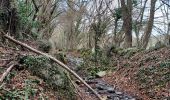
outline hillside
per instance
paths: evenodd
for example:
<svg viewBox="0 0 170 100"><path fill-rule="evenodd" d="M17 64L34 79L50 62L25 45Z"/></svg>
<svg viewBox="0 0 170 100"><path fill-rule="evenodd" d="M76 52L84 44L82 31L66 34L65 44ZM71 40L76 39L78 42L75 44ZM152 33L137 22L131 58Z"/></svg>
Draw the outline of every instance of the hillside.
<svg viewBox="0 0 170 100"><path fill-rule="evenodd" d="M170 93L169 88L170 90L170 48L166 47L163 48L143 51L139 51L132 56L128 58L124 56L116 54L112 56L113 63L115 70L110 73L110 72L100 78L93 78L89 84L94 88L102 88L98 85L105 81L101 84L108 84L106 88L110 86L115 87L113 91L122 91L117 93L127 94L135 98L135 100L169 100ZM1 90L0 94L2 99L8 98L15 99L19 98L21 99L28 98L36 100L41 98L41 99L45 98L49 100L54 100L57 98L62 98L63 94L59 93L62 91L55 91L48 85L49 83L44 82L41 78L34 75L28 70L19 65L12 70L1 85ZM19 62L18 56L23 55L35 55L28 51L22 51L12 47L0 47L1 57L1 75L9 65L13 62ZM80 91L81 96L84 95L83 97L87 100L95 99L93 95L88 93L86 87L80 85L82 84L76 84L80 87ZM74 57L80 57L79 52L74 53L70 52L65 56L70 55ZM86 78L83 73L90 73L88 72L84 72L81 68L78 72L80 76ZM109 96L108 92L103 94L100 90L96 90L104 95L102 96ZM66 96L61 100L68 100ZM93 81L99 83L93 83ZM80 97L77 95L78 99ZM111 98L107 100L112 100ZM89 81L91 80L86 80ZM123 100L125 99L120 99ZM132 99L127 99L130 100Z"/></svg>
<svg viewBox="0 0 170 100"><path fill-rule="evenodd" d="M170 48L165 47L163 48L152 50L150 50L139 52L134 55L128 59L123 59L125 60L119 59L117 60L119 60L118 65L117 63L119 69L110 75L103 77L105 78L102 78L111 84L117 85L120 90L125 91L133 95L135 95L140 98L138 99L145 100L169 100L170 94L170 90L169 92L170 86Z"/></svg>

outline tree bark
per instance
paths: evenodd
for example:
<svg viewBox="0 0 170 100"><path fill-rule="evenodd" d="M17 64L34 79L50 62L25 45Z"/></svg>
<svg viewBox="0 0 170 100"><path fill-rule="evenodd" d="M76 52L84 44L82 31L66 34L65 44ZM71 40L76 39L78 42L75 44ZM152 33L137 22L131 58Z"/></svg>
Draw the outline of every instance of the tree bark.
<svg viewBox="0 0 170 100"><path fill-rule="evenodd" d="M17 37L16 30L17 32L18 23L18 19L17 12L16 8L12 8L11 5L12 3L14 3L9 0L0 0L0 30L6 32L10 33L10 35Z"/></svg>
<svg viewBox="0 0 170 100"><path fill-rule="evenodd" d="M9 16L8 14L9 12L10 4L9 0L0 0L0 12L1 10L0 15L0 29L6 32L7 32L8 28L9 21L8 23L9 20Z"/></svg>
<svg viewBox="0 0 170 100"><path fill-rule="evenodd" d="M125 0L119 0L121 1L121 5L122 9L121 7L122 11L123 23L123 29L125 33L124 47L127 48L132 47L132 0L127 0L127 4L126 6Z"/></svg>
<svg viewBox="0 0 170 100"><path fill-rule="evenodd" d="M148 45L149 39L151 35L153 25L154 21L155 7L156 1L158 0L151 0L151 6L150 11L150 15L147 25L145 29L145 31L142 37L142 48L146 49L147 45Z"/></svg>
<svg viewBox="0 0 170 100"><path fill-rule="evenodd" d="M143 7L141 9L140 13L138 17L135 22L135 30L136 40L137 44L136 44L139 49L141 46L140 39L139 35L140 37L140 30L141 32L143 18L144 16L143 17L146 6L148 0L145 0L144 3ZM142 6L142 4L140 5ZM139 22L138 20L139 18ZM141 1L142 3L142 0Z"/></svg>

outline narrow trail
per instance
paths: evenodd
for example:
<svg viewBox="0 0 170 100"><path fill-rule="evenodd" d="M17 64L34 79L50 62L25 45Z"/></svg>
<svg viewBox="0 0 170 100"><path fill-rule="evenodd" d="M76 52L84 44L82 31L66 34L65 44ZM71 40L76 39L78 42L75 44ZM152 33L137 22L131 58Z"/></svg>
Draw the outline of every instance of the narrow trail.
<svg viewBox="0 0 170 100"><path fill-rule="evenodd" d="M118 91L114 85L114 84L111 85L106 82L107 81L102 80L102 78L88 78L87 76L81 75L82 74L76 71L78 70L76 70L78 66L79 66L83 63L83 59L81 58L76 57L69 55L67 55L66 58L67 58L68 64L71 68L72 69L85 79L88 84L101 95L104 97L107 97L107 100L137 100L136 98L125 93L121 91ZM79 84L79 86L81 89L85 91L85 93L89 95L89 96L93 96L93 95L85 86L81 86L81 84ZM87 98L86 100L88 100Z"/></svg>

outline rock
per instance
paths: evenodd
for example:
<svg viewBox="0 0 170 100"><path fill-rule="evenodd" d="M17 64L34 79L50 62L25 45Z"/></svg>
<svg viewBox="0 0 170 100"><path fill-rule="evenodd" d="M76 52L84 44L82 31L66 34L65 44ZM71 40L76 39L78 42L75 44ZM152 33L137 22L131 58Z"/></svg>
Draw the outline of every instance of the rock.
<svg viewBox="0 0 170 100"><path fill-rule="evenodd" d="M114 99L112 100L120 100L120 98L118 97L114 97Z"/></svg>
<svg viewBox="0 0 170 100"><path fill-rule="evenodd" d="M105 84L99 83L97 85L96 83L96 88L99 90L106 90L106 88Z"/></svg>
<svg viewBox="0 0 170 100"><path fill-rule="evenodd" d="M98 84L96 84L96 88L99 90L108 90L109 88L113 88L111 86L107 85L107 84L102 82L98 82Z"/></svg>
<svg viewBox="0 0 170 100"><path fill-rule="evenodd" d="M134 99L132 97L125 94L123 96L124 100L129 100Z"/></svg>
<svg viewBox="0 0 170 100"><path fill-rule="evenodd" d="M73 71L79 71L77 70L81 69L82 66L81 66L83 63L84 62L82 58L74 57L70 55L68 55L67 57L66 55L68 65L72 68L71 69L75 70Z"/></svg>
<svg viewBox="0 0 170 100"><path fill-rule="evenodd" d="M110 86L104 83L98 83L97 85L96 83L96 88L99 90L105 90L106 93L115 93L114 87L113 89L111 86Z"/></svg>
<svg viewBox="0 0 170 100"><path fill-rule="evenodd" d="M129 98L125 98L122 100L129 100Z"/></svg>
<svg viewBox="0 0 170 100"><path fill-rule="evenodd" d="M48 53L49 53L50 50L52 46L51 45L49 41L47 40L41 40L39 41L38 42L38 49L43 52Z"/></svg>
<svg viewBox="0 0 170 100"><path fill-rule="evenodd" d="M21 62L26 66L27 70L29 70L30 73L36 76L37 76L46 82L54 91L61 92L62 92L64 96L65 95L66 100L75 100L75 93L74 93L72 85L69 80L69 76L67 76L67 72L57 64L53 62L49 59L43 56L33 56L29 55L27 56L23 56L25 57L21 58L22 61Z"/></svg>
<svg viewBox="0 0 170 100"><path fill-rule="evenodd" d="M63 69L58 65L54 63L53 63L47 58L43 56L23 56L25 57L21 58L22 63L27 66L27 68L32 74L37 76L41 78L51 86L54 88L60 87L63 86L66 80L66 77L64 73L64 69Z"/></svg>
<svg viewBox="0 0 170 100"><path fill-rule="evenodd" d="M96 72L96 77L99 77L100 78L106 75L106 71L101 71L97 73Z"/></svg>
<svg viewBox="0 0 170 100"><path fill-rule="evenodd" d="M108 87L107 92L110 93L115 93L115 91L112 87Z"/></svg>
<svg viewBox="0 0 170 100"><path fill-rule="evenodd" d="M106 94L108 92L105 90L98 90L98 93L101 94Z"/></svg>
<svg viewBox="0 0 170 100"><path fill-rule="evenodd" d="M102 99L103 100L107 100L107 96L103 96Z"/></svg>
<svg viewBox="0 0 170 100"><path fill-rule="evenodd" d="M119 95L122 95L124 93L116 91L115 93Z"/></svg>
<svg viewBox="0 0 170 100"><path fill-rule="evenodd" d="M130 100L137 100L134 98L130 98L132 99L127 99ZM139 98L139 100L140 100L140 99Z"/></svg>
<svg viewBox="0 0 170 100"><path fill-rule="evenodd" d="M114 100L115 97L118 97L118 95L114 93L114 94L109 95L108 98L110 100Z"/></svg>

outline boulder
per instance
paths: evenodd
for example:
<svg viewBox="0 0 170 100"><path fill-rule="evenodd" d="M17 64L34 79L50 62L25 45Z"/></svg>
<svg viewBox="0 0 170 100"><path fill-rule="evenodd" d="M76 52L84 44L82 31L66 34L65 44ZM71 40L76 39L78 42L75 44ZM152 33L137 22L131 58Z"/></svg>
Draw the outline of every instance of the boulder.
<svg viewBox="0 0 170 100"><path fill-rule="evenodd" d="M26 65L26 69L28 69L30 73L31 73L36 76L37 76L45 81L50 87L51 88L56 91L63 94L64 95L66 95L66 98L69 98L69 100L75 100L74 90L69 80L69 78L67 74L69 72L67 72L57 64L52 62L51 60L43 56L25 56L20 59L20 63L24 65L25 67Z"/></svg>
<svg viewBox="0 0 170 100"><path fill-rule="evenodd" d="M96 72L96 77L102 78L102 77L106 75L106 71L101 71L97 73Z"/></svg>

